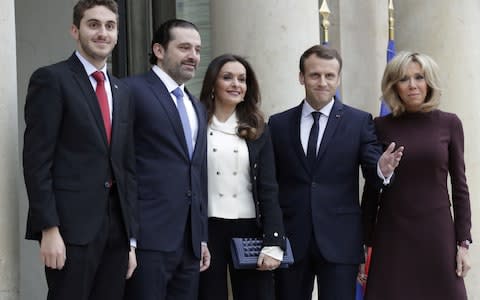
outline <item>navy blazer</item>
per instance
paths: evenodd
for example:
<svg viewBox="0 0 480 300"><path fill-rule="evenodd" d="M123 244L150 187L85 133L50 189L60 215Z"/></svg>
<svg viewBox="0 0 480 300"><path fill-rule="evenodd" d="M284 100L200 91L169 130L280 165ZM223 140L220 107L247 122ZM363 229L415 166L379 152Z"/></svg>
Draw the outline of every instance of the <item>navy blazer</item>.
<svg viewBox="0 0 480 300"><path fill-rule="evenodd" d="M106 217L108 201L110 181L115 179L126 232L129 238L136 236L137 226L134 218L136 206L135 161L133 145L133 103L128 89L123 83L109 74L113 104L112 133L111 144L108 146L102 117L95 92L84 68L77 56L73 54L68 60L36 70L31 76L25 106L25 116L26 128L24 137L23 160L24 177L29 200L29 209L27 220L26 238L40 240L42 229L58 226L63 239L70 244L87 244L94 239Z"/></svg>
<svg viewBox="0 0 480 300"><path fill-rule="evenodd" d="M201 250L201 241L207 241L207 181L206 158L206 111L202 104L187 91L195 109L198 120L198 132L192 159L190 160L179 114L167 88L156 74L151 70L145 74L125 79L132 91L135 104L135 119L134 128L138 191L139 223L138 248L146 250L174 251L181 247L187 224L191 226L192 242L194 254L200 258Z"/></svg>
<svg viewBox="0 0 480 300"><path fill-rule="evenodd" d="M359 203L359 166L368 182L380 187L381 182L377 174L377 162L381 154L381 146L378 144L371 115L335 100L318 152L317 160L313 168L309 167L300 139L300 121L303 102L298 106L271 117L269 122L274 148L279 188L279 200L283 215L286 233L291 242L295 259L299 262L307 253L309 243L313 237L323 256L332 263L355 264L360 263L364 260L361 214Z"/></svg>
<svg viewBox="0 0 480 300"><path fill-rule="evenodd" d="M265 129L261 136L255 140L247 140L247 145L249 153L250 175L250 179L252 186L252 192L255 205L257 225L261 228L263 235L264 246L278 246L285 250L285 241L284 228L282 218L282 214L278 202L278 185L275 176L275 164L272 144L268 126Z"/></svg>

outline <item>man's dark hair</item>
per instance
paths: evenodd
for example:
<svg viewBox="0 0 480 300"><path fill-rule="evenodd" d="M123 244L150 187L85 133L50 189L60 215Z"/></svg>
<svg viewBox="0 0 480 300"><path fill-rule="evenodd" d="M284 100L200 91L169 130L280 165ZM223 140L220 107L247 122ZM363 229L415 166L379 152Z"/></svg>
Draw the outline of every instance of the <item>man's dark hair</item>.
<svg viewBox="0 0 480 300"><path fill-rule="evenodd" d="M339 73L341 72L342 68L342 59L340 55L337 50L321 45L314 45L305 51L302 55L300 59L299 67L302 74L304 73L304 64L306 59L312 55L316 55L319 58L330 60L331 59L336 59L339 63Z"/></svg>
<svg viewBox="0 0 480 300"><path fill-rule="evenodd" d="M81 0L74 6L73 15L73 24L78 28L80 28L80 22L84 15L84 12L89 9L96 6L104 6L108 8L110 10L116 15L118 20L118 6L116 1L112 0Z"/></svg>
<svg viewBox="0 0 480 300"><path fill-rule="evenodd" d="M153 52L153 45L157 43L159 44L166 50L170 41L174 39L171 32L173 28L188 28L193 29L199 32L198 28L192 23L188 21L180 19L171 19L161 24L159 28L155 32L152 39L151 48L152 52L150 55L150 64L155 65L157 62L157 58Z"/></svg>

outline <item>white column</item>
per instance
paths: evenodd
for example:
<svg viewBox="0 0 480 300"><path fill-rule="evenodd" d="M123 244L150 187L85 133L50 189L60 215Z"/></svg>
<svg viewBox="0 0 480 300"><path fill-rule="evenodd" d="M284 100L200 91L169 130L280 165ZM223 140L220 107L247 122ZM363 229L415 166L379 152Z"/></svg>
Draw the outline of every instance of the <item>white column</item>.
<svg viewBox="0 0 480 300"><path fill-rule="evenodd" d="M381 94L380 87L381 78L386 64L386 51L388 39L388 12L387 1L368 0L362 1L343 1L337 0L338 4L338 11L332 11L332 15L338 18L339 36L330 38L333 45L338 42L344 65L342 75L342 84L341 89L343 102L347 104L369 112L376 116L379 112L380 103L379 99Z"/></svg>
<svg viewBox="0 0 480 300"><path fill-rule="evenodd" d="M478 213L480 209L480 184L480 140L477 135L480 128L480 98L479 94L480 72L480 42L478 38L480 31L480 2L476 0L453 1L445 0L426 0L422 1L408 0L396 1L397 11L397 45L399 50L410 50L422 52L431 56L440 66L444 89L440 109L457 114L462 121L465 135L465 151L467 178L469 186L473 217L472 222L474 226L472 233L475 244L471 247L470 254L474 266L466 279L469 298L480 299L480 249L478 245L480 233L480 227L476 226L480 220Z"/></svg>
<svg viewBox="0 0 480 300"><path fill-rule="evenodd" d="M3 44L0 48L0 150L0 272L0 300L18 300L19 255L18 242L18 218L17 189L18 161L17 89L15 19L14 0L0 1L0 34Z"/></svg>
<svg viewBox="0 0 480 300"><path fill-rule="evenodd" d="M212 34L211 38L213 57L228 52L244 56L251 64L255 71L259 81L263 100L262 108L267 115L284 110L300 103L304 95L303 87L299 84L298 77L299 70L298 66L300 55L311 46L319 43L319 27L318 0L285 0L281 1L273 0L246 0L242 1L232 0L211 0L211 10Z"/></svg>

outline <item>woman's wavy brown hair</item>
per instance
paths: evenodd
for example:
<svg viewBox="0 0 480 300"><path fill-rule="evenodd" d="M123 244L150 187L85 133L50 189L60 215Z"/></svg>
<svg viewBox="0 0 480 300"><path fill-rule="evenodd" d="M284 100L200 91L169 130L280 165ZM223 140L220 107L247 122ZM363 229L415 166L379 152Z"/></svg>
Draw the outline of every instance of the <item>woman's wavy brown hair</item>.
<svg viewBox="0 0 480 300"><path fill-rule="evenodd" d="M255 74L251 66L243 57L232 54L223 54L213 59L208 66L204 79L200 96L200 100L206 107L208 115L208 121L210 123L215 110L214 87L220 71L223 66L229 62L239 62L246 68L246 82L247 90L243 101L237 104L236 109L236 115L239 122L237 131L237 135L242 138L250 140L254 140L261 136L264 130L265 124L265 118L259 107L261 102L261 97L258 82Z"/></svg>

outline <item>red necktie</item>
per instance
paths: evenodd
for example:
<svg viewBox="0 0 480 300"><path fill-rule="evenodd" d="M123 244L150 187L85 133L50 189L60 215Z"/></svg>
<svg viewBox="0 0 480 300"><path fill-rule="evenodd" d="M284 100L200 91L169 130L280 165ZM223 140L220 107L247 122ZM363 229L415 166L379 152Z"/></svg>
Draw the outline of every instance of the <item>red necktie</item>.
<svg viewBox="0 0 480 300"><path fill-rule="evenodd" d="M99 104L102 116L106 134L108 144L110 144L111 134L111 129L110 112L108 102L108 98L106 92L104 83L105 79L103 72L99 71L95 71L92 75L97 83L96 90L96 94Z"/></svg>

